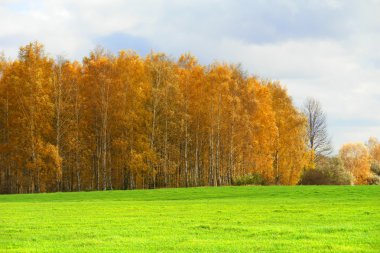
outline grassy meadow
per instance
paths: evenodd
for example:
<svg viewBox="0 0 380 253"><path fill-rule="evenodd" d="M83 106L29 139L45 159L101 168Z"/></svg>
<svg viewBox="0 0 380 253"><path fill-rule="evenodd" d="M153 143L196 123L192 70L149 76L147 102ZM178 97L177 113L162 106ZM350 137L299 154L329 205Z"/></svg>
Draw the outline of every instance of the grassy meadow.
<svg viewBox="0 0 380 253"><path fill-rule="evenodd" d="M246 186L242 187L195 188L94 192L37 194L23 195L0 195L0 252L356 252L380 252L380 186L374 186Z"/></svg>

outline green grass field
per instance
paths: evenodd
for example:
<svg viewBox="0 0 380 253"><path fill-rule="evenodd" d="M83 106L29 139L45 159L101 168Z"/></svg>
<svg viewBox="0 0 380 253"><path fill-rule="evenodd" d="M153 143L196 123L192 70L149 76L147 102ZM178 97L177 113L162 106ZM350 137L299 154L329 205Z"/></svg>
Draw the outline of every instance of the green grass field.
<svg viewBox="0 0 380 253"><path fill-rule="evenodd" d="M241 187L198 188L94 192L37 194L27 195L0 195L0 252L356 252L380 252L380 186L300 186L288 187L284 186L252 187Z"/></svg>

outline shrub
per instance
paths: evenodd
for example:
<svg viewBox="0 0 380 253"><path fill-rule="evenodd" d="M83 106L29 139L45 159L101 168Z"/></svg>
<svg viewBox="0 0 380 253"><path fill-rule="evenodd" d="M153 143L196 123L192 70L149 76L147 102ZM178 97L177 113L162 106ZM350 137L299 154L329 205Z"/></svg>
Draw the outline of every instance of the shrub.
<svg viewBox="0 0 380 253"><path fill-rule="evenodd" d="M234 185L240 186L241 185L265 185L267 184L266 181L260 174L256 173L251 173L249 174L233 178L232 183Z"/></svg>
<svg viewBox="0 0 380 253"><path fill-rule="evenodd" d="M367 180L369 185L380 185L380 176L374 173L371 173L371 174L368 178Z"/></svg>
<svg viewBox="0 0 380 253"><path fill-rule="evenodd" d="M345 170L342 163L340 159L336 158L329 158L317 165L318 166L314 169L305 170L300 180L299 184L304 185L349 185L353 183L353 178L352 174Z"/></svg>
<svg viewBox="0 0 380 253"><path fill-rule="evenodd" d="M375 161L373 161L371 165L371 172L372 172L369 177L368 176L367 183L370 185L380 185L380 166L379 162Z"/></svg>
<svg viewBox="0 0 380 253"><path fill-rule="evenodd" d="M378 162L374 161L373 163L372 161L371 167L371 171L378 176L380 176L380 164Z"/></svg>

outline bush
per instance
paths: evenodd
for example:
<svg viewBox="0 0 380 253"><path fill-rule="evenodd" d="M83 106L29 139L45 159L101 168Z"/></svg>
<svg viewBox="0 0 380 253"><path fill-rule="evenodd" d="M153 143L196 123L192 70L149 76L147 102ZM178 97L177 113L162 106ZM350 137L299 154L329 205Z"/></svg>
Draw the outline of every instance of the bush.
<svg viewBox="0 0 380 253"><path fill-rule="evenodd" d="M371 165L371 173L367 180L367 183L370 185L380 185L380 166L379 162L375 161L373 161Z"/></svg>
<svg viewBox="0 0 380 253"><path fill-rule="evenodd" d="M304 185L351 185L353 182L353 178L352 174L345 170L342 163L340 159L336 158L329 158L317 165L316 169L310 169L305 171L302 176L300 180L299 184Z"/></svg>
<svg viewBox="0 0 380 253"><path fill-rule="evenodd" d="M374 161L375 162L372 162L371 166L371 170L375 175L380 176L380 166L378 162Z"/></svg>
<svg viewBox="0 0 380 253"><path fill-rule="evenodd" d="M240 186L241 185L265 185L267 184L266 181L260 174L256 173L252 173L242 176L233 178L232 183L234 185Z"/></svg>
<svg viewBox="0 0 380 253"><path fill-rule="evenodd" d="M374 173L370 173L372 174L368 177L367 181L369 185L380 185L380 176Z"/></svg>

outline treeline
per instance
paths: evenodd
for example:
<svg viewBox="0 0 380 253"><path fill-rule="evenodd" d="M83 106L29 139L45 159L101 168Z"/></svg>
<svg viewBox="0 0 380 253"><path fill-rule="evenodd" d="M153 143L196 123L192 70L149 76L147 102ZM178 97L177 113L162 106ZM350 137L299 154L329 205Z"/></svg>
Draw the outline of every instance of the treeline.
<svg viewBox="0 0 380 253"><path fill-rule="evenodd" d="M230 185L235 178L252 173L259 174L268 184L297 184L308 159L306 140L306 119L294 106L285 88L275 82L263 81L245 74L239 66L216 63L209 66L201 66L195 58L188 54L183 55L176 61L161 53L152 53L143 58L132 52L121 51L117 56L97 48L81 63L61 59L53 60L46 55L42 45L36 42L20 48L18 60L1 60L0 103L0 188L2 193L17 193L144 188Z"/></svg>

